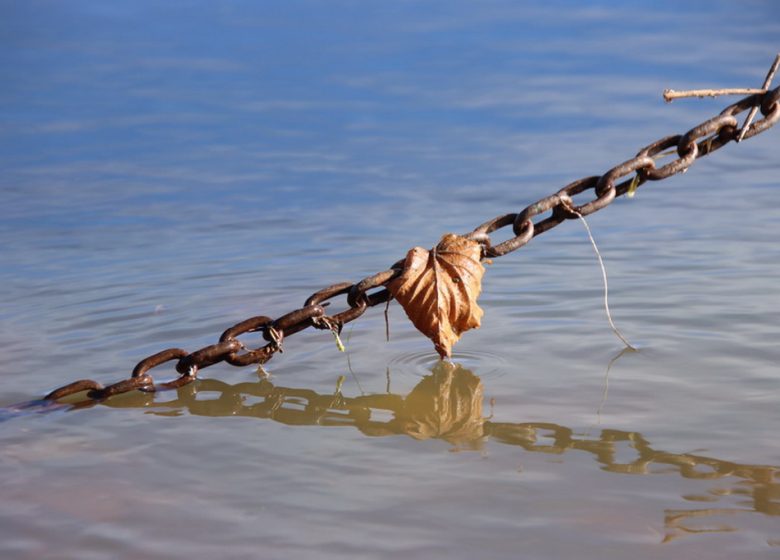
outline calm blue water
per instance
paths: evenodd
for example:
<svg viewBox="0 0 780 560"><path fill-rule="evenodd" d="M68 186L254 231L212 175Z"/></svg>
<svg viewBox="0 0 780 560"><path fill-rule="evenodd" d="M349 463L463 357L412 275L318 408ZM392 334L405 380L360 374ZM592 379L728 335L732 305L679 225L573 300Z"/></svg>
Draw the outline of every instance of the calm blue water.
<svg viewBox="0 0 780 560"><path fill-rule="evenodd" d="M266 367L271 379L262 381L254 369L218 365L201 372L199 385L154 396L130 394L79 411L5 412L0 427L0 555L4 558L550 558L775 558L780 550L780 412L778 193L780 130L774 129L697 162L687 174L647 186L588 219L609 270L612 313L620 329L641 351L624 355L604 316L600 270L581 224L568 222L488 267L483 286L484 323L455 346L454 367L437 367L432 345L411 327L397 304L389 308L389 343L381 309L373 309L344 330L345 355L325 332L298 333ZM27 401L76 378L118 381L142 358L172 345L194 350L215 341L224 329L253 314L282 315L324 286L382 271L416 245L431 247L445 232L467 232L486 219L522 208L577 178L603 172L661 136L680 133L720 111L730 100L661 101L663 88L758 87L780 46L780 9L775 2L546 3L458 2L0 2L0 406Z"/></svg>

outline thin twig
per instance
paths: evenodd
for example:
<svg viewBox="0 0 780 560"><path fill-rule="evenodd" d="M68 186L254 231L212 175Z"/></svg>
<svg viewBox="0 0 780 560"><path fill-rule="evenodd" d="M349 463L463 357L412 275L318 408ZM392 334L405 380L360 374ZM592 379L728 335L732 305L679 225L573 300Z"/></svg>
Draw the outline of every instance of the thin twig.
<svg viewBox="0 0 780 560"><path fill-rule="evenodd" d="M665 89L663 93L664 100L669 103L675 99L691 97L714 97L724 95L741 95L764 94L768 91L766 88L762 89L752 88L723 88L719 89L705 89L678 91L671 89Z"/></svg>
<svg viewBox="0 0 780 560"><path fill-rule="evenodd" d="M780 66L780 53L778 53L773 63L768 72L763 85L764 90L768 90L771 84L775 74ZM736 142L741 142L758 110L758 106L751 107L751 109L744 123L740 130L738 137L736 138Z"/></svg>

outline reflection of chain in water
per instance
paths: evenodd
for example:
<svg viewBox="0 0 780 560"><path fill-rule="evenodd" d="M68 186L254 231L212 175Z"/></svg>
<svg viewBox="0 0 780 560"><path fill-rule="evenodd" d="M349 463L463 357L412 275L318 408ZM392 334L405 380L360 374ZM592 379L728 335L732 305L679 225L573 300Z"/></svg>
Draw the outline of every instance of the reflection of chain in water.
<svg viewBox="0 0 780 560"><path fill-rule="evenodd" d="M185 411L194 415L217 416L243 416L269 419L290 425L351 426L370 436L406 435L420 440L432 438L442 439L463 448L479 449L488 437L497 442L518 447L533 453L560 454L573 450L590 453L605 472L645 475L675 472L686 478L727 482L728 486L714 489L700 501L714 502L732 494L744 497L751 508L719 507L685 510L669 510L665 512L666 541L690 533L719 532L736 530L722 518L755 511L770 516L780 516L780 467L742 464L686 453L679 454L653 449L641 433L602 429L597 439L575 435L572 429L552 423L534 422L516 423L494 422L482 417L483 388L481 380L469 370L455 364L440 362L408 395L382 394L345 397L339 389L333 394L321 394L309 389L278 387L266 380L231 385L215 379L203 379L194 384L178 388L176 399L161 402L162 395L136 393L104 401L99 405L120 408L141 407L154 414L177 415ZM637 456L632 462L619 462L616 454L628 446ZM694 524L703 518L718 524L702 529ZM96 401L89 400L72 406L77 407L97 405ZM216 398L204 399L210 393L216 394Z"/></svg>

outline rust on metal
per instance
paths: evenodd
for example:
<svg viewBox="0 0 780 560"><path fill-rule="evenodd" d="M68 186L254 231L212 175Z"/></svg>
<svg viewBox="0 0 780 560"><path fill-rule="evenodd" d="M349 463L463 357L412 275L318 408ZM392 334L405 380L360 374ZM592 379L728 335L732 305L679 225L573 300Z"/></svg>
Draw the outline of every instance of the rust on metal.
<svg viewBox="0 0 780 560"><path fill-rule="evenodd" d="M465 236L481 244L483 259L499 257L512 252L529 243L533 238L567 220L590 214L606 207L616 198L649 181L658 181L686 171L695 160L711 153L738 138L747 139L774 126L780 118L780 86L762 93L751 95L729 106L718 115L699 124L684 133L664 137L639 150L636 156L614 167L601 175L581 178L565 186L557 192L531 204L518 213L507 213L485 222ZM388 269L368 277L356 283L344 282L329 286L311 295L302 307L275 319L265 316L255 316L240 322L223 332L218 342L190 353L178 348L164 350L139 362L129 378L105 387L96 381L83 378L48 393L43 399L54 401L86 391L87 398L95 401L133 390L150 391L180 387L195 380L198 371L223 361L238 367L265 363L277 352L282 353L282 343L287 337L311 327L339 332L344 325L360 317L367 309L389 301L391 297L386 285L401 273L404 260L399 260ZM169 382L156 384L147 371L175 358L179 377ZM760 110L763 117L738 131L737 115L748 110ZM236 337L260 331L265 344L250 350ZM334 297L346 295L347 309L328 316L324 309ZM491 243L491 235L511 225L513 236L495 245ZM674 147L678 157L660 167L656 167L655 160ZM592 198L578 205L574 204L573 197L592 191ZM547 212L552 213L536 222L532 219ZM627 177L623 182L616 184L622 177Z"/></svg>

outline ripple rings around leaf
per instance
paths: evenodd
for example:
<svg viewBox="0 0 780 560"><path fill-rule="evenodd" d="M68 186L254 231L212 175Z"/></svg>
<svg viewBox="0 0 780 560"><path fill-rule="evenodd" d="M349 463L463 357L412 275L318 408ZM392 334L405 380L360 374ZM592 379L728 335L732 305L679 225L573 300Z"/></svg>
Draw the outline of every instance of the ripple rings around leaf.
<svg viewBox="0 0 780 560"><path fill-rule="evenodd" d="M473 371L482 378L496 378L501 377L507 373L507 359L498 354L481 351L454 351L452 357L451 362ZM391 373L410 374L421 377L429 375L434 367L440 360L437 354L432 351L419 351L400 354L392 358L388 363Z"/></svg>

